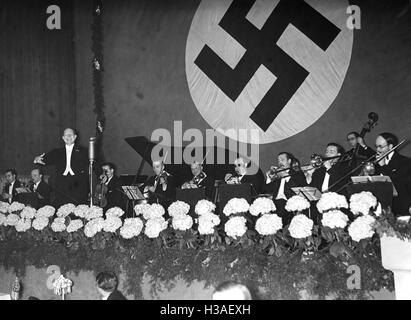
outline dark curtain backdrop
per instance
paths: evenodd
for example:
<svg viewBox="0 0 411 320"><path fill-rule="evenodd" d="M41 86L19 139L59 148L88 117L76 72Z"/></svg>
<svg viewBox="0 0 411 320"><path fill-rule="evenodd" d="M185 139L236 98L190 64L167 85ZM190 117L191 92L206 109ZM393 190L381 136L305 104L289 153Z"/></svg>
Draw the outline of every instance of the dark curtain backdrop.
<svg viewBox="0 0 411 320"><path fill-rule="evenodd" d="M68 126L75 126L76 112L75 57L73 39L73 3L69 1L50 1L40 0L32 1L10 0L1 0L0 6L0 166L2 172L9 167L13 167L22 173L28 173L31 167L34 156L59 145L61 141L62 129ZM62 30L49 30L46 26L47 15L46 10L49 5L59 5L62 13Z"/></svg>

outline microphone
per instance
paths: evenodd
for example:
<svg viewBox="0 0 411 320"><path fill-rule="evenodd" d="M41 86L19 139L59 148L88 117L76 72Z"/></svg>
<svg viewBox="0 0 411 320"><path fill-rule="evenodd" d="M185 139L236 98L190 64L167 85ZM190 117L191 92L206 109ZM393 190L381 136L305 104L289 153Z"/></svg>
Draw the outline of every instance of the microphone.
<svg viewBox="0 0 411 320"><path fill-rule="evenodd" d="M95 152L96 142L96 138L94 137L90 137L89 142L89 159L90 161L94 161L95 159Z"/></svg>

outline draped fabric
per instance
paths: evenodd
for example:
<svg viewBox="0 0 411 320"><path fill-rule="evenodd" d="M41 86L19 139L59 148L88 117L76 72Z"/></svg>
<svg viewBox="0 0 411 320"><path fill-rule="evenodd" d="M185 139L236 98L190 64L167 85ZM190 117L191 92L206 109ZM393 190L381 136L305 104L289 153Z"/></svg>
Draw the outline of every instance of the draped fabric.
<svg viewBox="0 0 411 320"><path fill-rule="evenodd" d="M9 167L13 167L22 173L29 173L34 156L55 147L61 142L62 130L66 127L75 125L76 112L75 67L73 35L73 5L71 1L51 1L39 0L33 1L11 0L1 0L0 5L0 158L0 170L4 170ZM61 12L61 30L50 30L46 27L47 13L47 7L52 4L60 6Z"/></svg>

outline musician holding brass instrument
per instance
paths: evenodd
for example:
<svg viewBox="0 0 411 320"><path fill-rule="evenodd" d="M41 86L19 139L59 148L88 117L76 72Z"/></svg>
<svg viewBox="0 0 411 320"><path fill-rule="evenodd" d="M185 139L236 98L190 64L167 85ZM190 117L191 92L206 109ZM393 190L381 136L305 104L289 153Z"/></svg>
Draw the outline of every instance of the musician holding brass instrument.
<svg viewBox="0 0 411 320"><path fill-rule="evenodd" d="M245 161L245 159L241 157L240 157L235 160L234 164L235 168L235 174L228 173L225 175L225 179L224 179L227 184L236 184L249 183L252 187L253 191L258 194L259 192L260 194L261 185L260 180L259 180L257 175L254 175L248 174L247 169L250 163Z"/></svg>
<svg viewBox="0 0 411 320"><path fill-rule="evenodd" d="M212 196L215 179L210 176L207 175L203 170L203 165L199 162L195 161L190 166L193 177L190 181L185 182L181 187L182 189L197 188L205 188L205 192L207 197L211 198Z"/></svg>
<svg viewBox="0 0 411 320"><path fill-rule="evenodd" d="M164 205L167 205L174 200L175 196L175 186L174 177L169 173L165 170L165 166L162 160L154 161L153 160L152 167L154 175L148 178L145 184L144 191L144 196L151 202L158 202Z"/></svg>
<svg viewBox="0 0 411 320"><path fill-rule="evenodd" d="M283 223L288 224L290 220L285 210L285 206L288 199L295 194L291 188L296 187L302 187L307 185L307 183L304 174L300 168L299 162L291 153L285 152L280 152L277 157L277 162L278 166L272 166L266 173L266 181L263 192L273 194L273 200L277 208L277 214L283 218Z"/></svg>

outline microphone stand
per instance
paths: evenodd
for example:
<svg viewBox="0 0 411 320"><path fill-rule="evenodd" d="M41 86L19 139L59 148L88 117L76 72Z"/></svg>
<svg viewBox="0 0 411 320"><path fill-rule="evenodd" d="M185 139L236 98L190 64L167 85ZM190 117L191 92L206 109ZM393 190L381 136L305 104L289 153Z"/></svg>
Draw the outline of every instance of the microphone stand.
<svg viewBox="0 0 411 320"><path fill-rule="evenodd" d="M96 139L95 137L91 137L89 141L89 175L90 195L90 203L89 201L90 209L93 205L93 197L94 193L93 186L93 167L95 159L95 147Z"/></svg>

